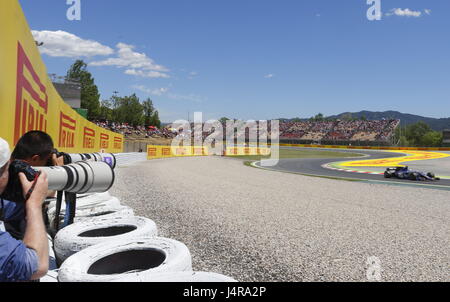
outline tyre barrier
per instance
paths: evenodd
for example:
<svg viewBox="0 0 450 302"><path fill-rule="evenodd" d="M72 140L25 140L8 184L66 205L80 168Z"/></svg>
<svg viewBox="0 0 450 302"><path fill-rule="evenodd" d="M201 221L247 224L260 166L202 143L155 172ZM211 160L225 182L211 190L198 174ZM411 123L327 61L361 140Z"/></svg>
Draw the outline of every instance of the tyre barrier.
<svg viewBox="0 0 450 302"><path fill-rule="evenodd" d="M55 237L54 242L54 248L57 262L60 266L68 257L84 249L97 244L110 241L124 241L132 239L157 236L157 226L152 220L142 217L126 217L124 218L99 219L83 220L68 226L58 232Z"/></svg>
<svg viewBox="0 0 450 302"><path fill-rule="evenodd" d="M95 207L88 209L81 210L77 210L74 220L75 223L87 220L96 219L105 219L122 218L133 217L134 213L133 209L127 206L111 206L102 204L101 206ZM48 214L49 226L49 230L54 234L58 233L54 228L54 224L56 217L55 209L52 209ZM62 211L59 217L60 221L60 226L62 226L64 219L65 211Z"/></svg>
<svg viewBox="0 0 450 302"><path fill-rule="evenodd" d="M69 257L62 265L59 270L58 279L59 282L107 282L111 281L122 282L139 282L151 279L151 276L160 273L192 271L192 262L191 255L187 246L180 242L172 239L159 237L136 239L112 240L89 247Z"/></svg>
<svg viewBox="0 0 450 302"><path fill-rule="evenodd" d="M221 274L209 272L166 272L168 273L149 274L145 279L139 280L145 282L181 282L185 283L202 282L238 282L238 281L227 276ZM130 282L134 281L131 278ZM122 280L120 281L125 281L125 278Z"/></svg>
<svg viewBox="0 0 450 302"><path fill-rule="evenodd" d="M107 193L102 193L85 195L77 196L77 210L80 209L91 208L103 204L116 205L120 205L120 200L117 198L110 195L108 191ZM49 211L56 208L56 199L52 198L49 203L47 209ZM63 201L61 205L61 211L65 210L65 200L63 197Z"/></svg>

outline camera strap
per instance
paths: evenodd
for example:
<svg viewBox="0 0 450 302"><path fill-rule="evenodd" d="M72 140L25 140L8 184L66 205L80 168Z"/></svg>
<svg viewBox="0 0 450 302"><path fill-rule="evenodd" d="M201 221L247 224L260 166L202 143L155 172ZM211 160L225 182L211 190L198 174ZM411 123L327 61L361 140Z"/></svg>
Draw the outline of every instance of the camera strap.
<svg viewBox="0 0 450 302"><path fill-rule="evenodd" d="M64 227L73 224L76 213L76 193L71 193L65 192L66 208L65 216Z"/></svg>
<svg viewBox="0 0 450 302"><path fill-rule="evenodd" d="M59 230L60 218L61 207L62 203L63 191L58 191L57 194L56 205L55 214L55 218L53 224L54 230L57 232Z"/></svg>

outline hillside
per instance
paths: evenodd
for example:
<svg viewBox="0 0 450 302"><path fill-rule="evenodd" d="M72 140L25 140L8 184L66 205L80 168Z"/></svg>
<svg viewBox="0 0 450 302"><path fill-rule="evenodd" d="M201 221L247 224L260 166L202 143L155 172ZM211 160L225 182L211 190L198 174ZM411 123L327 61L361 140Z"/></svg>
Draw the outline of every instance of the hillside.
<svg viewBox="0 0 450 302"><path fill-rule="evenodd" d="M407 125L423 121L429 125L432 129L437 131L441 131L445 129L450 129L450 118L442 118L438 119L403 113L396 111L375 112L369 111L360 111L362 112L350 113L348 112L340 114L336 116L330 116L330 118L341 118L346 115L350 114L354 117L359 118L365 116L368 120L391 119L400 119L402 125Z"/></svg>
<svg viewBox="0 0 450 302"><path fill-rule="evenodd" d="M331 119L342 119L350 114L354 118L360 118L365 116L367 120L395 119L401 120L401 125L408 125L423 121L429 125L433 130L437 131L441 131L445 129L450 129L450 118L439 118L441 119L420 116L418 115L408 114L395 111L376 112L370 111L361 111L359 112L346 112L336 115L325 117ZM281 119L282 120L290 121L294 119L285 119ZM300 119L305 121L310 120L307 118Z"/></svg>

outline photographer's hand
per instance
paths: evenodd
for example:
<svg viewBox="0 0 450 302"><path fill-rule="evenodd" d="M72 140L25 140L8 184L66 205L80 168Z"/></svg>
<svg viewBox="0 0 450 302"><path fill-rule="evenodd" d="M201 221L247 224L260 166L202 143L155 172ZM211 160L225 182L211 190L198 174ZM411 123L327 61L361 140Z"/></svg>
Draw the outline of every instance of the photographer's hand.
<svg viewBox="0 0 450 302"><path fill-rule="evenodd" d="M63 166L64 164L64 156L57 157L57 156L54 152L51 157L51 159L53 166ZM47 197L54 198L56 197L56 191L51 191L53 190L49 191L48 192Z"/></svg>
<svg viewBox="0 0 450 302"><path fill-rule="evenodd" d="M64 158L63 156L57 157L57 155L53 153L52 156L52 161L54 166L63 166L64 164Z"/></svg>
<svg viewBox="0 0 450 302"><path fill-rule="evenodd" d="M47 195L48 187L48 180L45 172L41 172L39 176L35 181L34 189L25 205L27 225L23 242L27 247L36 251L39 263L38 270L32 277L32 280L38 279L42 277L47 273L49 264L48 241L42 213L42 205ZM30 182L23 173L19 173L19 177L22 184L23 191L25 196L33 185L33 182Z"/></svg>

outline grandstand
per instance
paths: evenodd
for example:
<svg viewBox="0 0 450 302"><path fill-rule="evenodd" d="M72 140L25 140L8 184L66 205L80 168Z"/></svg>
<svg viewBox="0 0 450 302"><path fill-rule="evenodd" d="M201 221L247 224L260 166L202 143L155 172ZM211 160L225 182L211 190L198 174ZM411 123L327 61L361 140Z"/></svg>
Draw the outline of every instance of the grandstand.
<svg viewBox="0 0 450 302"><path fill-rule="evenodd" d="M288 122L280 124L280 140L292 140L303 143L317 143L342 144L363 143L372 144L388 144L392 143L393 135L401 120L377 120L365 121L361 120L351 121L339 121L305 122Z"/></svg>

